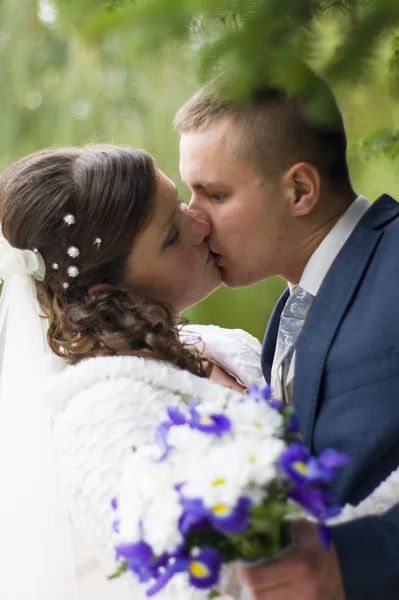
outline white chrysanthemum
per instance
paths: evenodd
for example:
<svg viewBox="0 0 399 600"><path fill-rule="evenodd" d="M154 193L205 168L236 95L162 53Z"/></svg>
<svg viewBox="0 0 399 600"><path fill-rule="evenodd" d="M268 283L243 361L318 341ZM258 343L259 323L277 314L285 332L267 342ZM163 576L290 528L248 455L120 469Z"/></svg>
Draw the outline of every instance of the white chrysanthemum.
<svg viewBox="0 0 399 600"><path fill-rule="evenodd" d="M221 436L196 430L188 425L175 426L170 429L168 435L168 445L172 447L163 461L159 461L162 451L154 445L139 448L130 458L125 467L120 488L118 517L120 521L120 534L123 541L135 542L142 538L149 543L157 555L167 552L173 552L182 541L178 526L183 510L176 484L182 484L181 492L186 498L201 499L209 509L219 505L236 506L240 497L247 496L255 503L261 502L267 494L268 485L279 477L277 463L285 444L279 437L282 429L282 417L265 403L257 402L249 397L242 402L231 402L223 414L232 421L232 431ZM215 413L209 408L198 405L198 412L203 415Z"/></svg>
<svg viewBox="0 0 399 600"><path fill-rule="evenodd" d="M182 507L179 501L180 497L176 490L172 489L154 497L148 504L143 525L144 538L150 545L153 549L156 555L160 555L165 552L173 552L182 541L182 537L179 531L178 525L182 512Z"/></svg>
<svg viewBox="0 0 399 600"><path fill-rule="evenodd" d="M186 483L182 491L185 497L201 498L209 509L217 504L235 505L240 496L249 496L253 499L264 497L264 488L278 477L277 461L284 448L284 442L275 438L263 440L256 436L242 435L237 439L226 442L206 453L195 463L187 474ZM256 486L262 488L259 494L256 493Z"/></svg>
<svg viewBox="0 0 399 600"><path fill-rule="evenodd" d="M222 503L231 506L235 505L246 486L248 481L248 467L237 460L234 442L228 444L224 444L219 447L213 448L211 452L204 455L193 465L187 476L186 483L182 491L184 496L192 498L201 498L206 506L210 507Z"/></svg>
<svg viewBox="0 0 399 600"><path fill-rule="evenodd" d="M264 487L277 479L278 475L278 460L285 447L284 441L276 438L271 438L264 440L254 437L250 439L246 437L237 440L235 443L234 454L235 459L246 465L246 473L247 481L253 484Z"/></svg>
<svg viewBox="0 0 399 600"><path fill-rule="evenodd" d="M118 534L121 541L127 543L138 543L142 538L140 526L141 517L143 517L142 510L142 505L136 506L132 504L125 507L127 509L118 511L118 516L117 520L118 524Z"/></svg>
<svg viewBox="0 0 399 600"><path fill-rule="evenodd" d="M214 448L221 444L220 439L213 435L207 434L191 428L188 424L171 428L168 438L168 443L174 448L167 457L167 461L173 471L173 476L175 483L180 483L186 480L193 466L204 456L211 456Z"/></svg>
<svg viewBox="0 0 399 600"><path fill-rule="evenodd" d="M232 421L235 435L248 434L258 436L265 440L270 437L275 436L281 436L283 424L282 416L275 410L268 406L266 402L258 402L250 397L246 397L244 401L235 401L230 403L225 412L226 416Z"/></svg>
<svg viewBox="0 0 399 600"><path fill-rule="evenodd" d="M163 487L168 490L171 477L171 466L166 462L159 462L158 460L160 453L158 448L154 445L147 445L139 448L131 455L126 463L123 473L121 484L121 492L126 498L130 493L134 494L138 493L145 498L151 497L155 490Z"/></svg>
<svg viewBox="0 0 399 600"><path fill-rule="evenodd" d="M225 397L221 395L221 396L217 397L213 397L210 401L206 399L197 404L196 409L198 413L206 415L216 414L220 413L225 415L227 403Z"/></svg>
<svg viewBox="0 0 399 600"><path fill-rule="evenodd" d="M153 518L148 516L155 513L160 516L161 512L157 504L160 499L166 498L168 494L176 494L174 487L173 472L171 466L168 462L157 462L154 457L158 455L158 449L154 446L140 447L129 459L124 467L118 498L118 508L117 517L120 522L120 535L123 540L133 542L140 539L140 522L144 523ZM169 503L168 507L171 511L171 517L173 520L177 508ZM164 509L164 519L166 513Z"/></svg>

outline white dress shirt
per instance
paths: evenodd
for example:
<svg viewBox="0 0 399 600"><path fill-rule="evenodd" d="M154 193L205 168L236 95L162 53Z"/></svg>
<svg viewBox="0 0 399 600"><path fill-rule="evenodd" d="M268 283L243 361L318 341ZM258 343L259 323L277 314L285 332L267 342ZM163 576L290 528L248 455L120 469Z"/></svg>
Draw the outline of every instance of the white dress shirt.
<svg viewBox="0 0 399 600"><path fill-rule="evenodd" d="M358 223L371 205L367 199L363 196L358 196L341 217L327 235L314 252L306 265L298 285L311 294L316 297L320 287L330 267L347 240ZM293 379L294 375L296 354L294 353L287 376L286 386ZM294 286L289 286L292 293Z"/></svg>
<svg viewBox="0 0 399 600"><path fill-rule="evenodd" d="M314 252L307 264L300 279L299 286L315 297L330 267L352 232L362 217L371 205L367 199L363 196L358 196L355 200L337 222Z"/></svg>

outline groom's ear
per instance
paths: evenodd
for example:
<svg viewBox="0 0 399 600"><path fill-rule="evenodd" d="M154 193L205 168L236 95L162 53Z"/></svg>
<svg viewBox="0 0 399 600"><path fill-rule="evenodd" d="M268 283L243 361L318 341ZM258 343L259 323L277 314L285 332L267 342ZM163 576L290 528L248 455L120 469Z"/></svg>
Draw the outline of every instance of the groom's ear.
<svg viewBox="0 0 399 600"><path fill-rule="evenodd" d="M286 196L290 206L291 214L296 217L301 217L309 215L318 204L320 199L321 181L320 175L317 169L309 163L302 162L294 165L287 171L283 178L286 191Z"/></svg>

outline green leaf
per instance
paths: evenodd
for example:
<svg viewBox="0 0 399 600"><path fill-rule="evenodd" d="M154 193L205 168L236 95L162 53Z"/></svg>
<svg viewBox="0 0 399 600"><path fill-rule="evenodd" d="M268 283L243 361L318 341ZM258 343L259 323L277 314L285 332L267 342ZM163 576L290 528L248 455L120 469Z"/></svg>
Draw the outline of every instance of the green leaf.
<svg viewBox="0 0 399 600"><path fill-rule="evenodd" d="M119 565L116 571L112 574L107 577L107 579L112 580L117 578L128 571L128 563L124 561L122 561Z"/></svg>

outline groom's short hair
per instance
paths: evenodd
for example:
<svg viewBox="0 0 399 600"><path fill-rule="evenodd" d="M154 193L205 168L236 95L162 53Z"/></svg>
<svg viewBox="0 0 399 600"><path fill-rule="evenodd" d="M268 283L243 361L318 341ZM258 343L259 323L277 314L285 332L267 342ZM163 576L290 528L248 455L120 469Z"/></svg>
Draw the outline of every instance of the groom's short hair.
<svg viewBox="0 0 399 600"><path fill-rule="evenodd" d="M291 96L277 88L263 88L253 93L251 98L244 103L220 99L216 94L203 89L194 94L177 112L174 122L175 129L181 134L209 129L225 119L229 119L235 124L237 135L232 144L239 156L253 164L259 172L273 174L283 172L297 162L308 162L317 168L323 178L334 187L349 184L349 172L346 157L347 141L342 116L332 92L323 81L324 106L328 108L322 119L312 117L311 108L305 97Z"/></svg>

